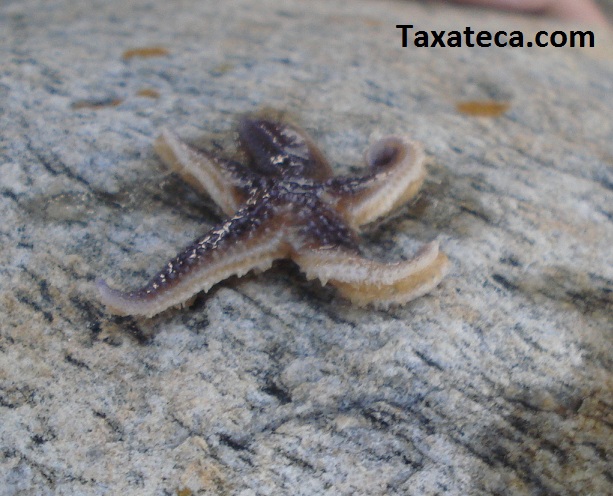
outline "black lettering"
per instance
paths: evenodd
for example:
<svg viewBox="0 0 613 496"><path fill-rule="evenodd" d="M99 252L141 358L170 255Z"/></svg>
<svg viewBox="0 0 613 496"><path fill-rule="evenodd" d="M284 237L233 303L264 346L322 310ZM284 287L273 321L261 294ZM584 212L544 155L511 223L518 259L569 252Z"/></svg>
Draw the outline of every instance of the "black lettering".
<svg viewBox="0 0 613 496"><path fill-rule="evenodd" d="M480 31L477 35L477 44L481 47L489 47L491 46L492 34L487 31Z"/></svg>
<svg viewBox="0 0 613 496"><path fill-rule="evenodd" d="M441 47L445 47L445 43L443 39L443 37L445 33L444 29L443 31L435 32L437 31L431 31L432 35L433 35L434 39L431 45L430 46L432 47L436 47L438 43Z"/></svg>
<svg viewBox="0 0 613 496"><path fill-rule="evenodd" d="M457 31L451 31L448 33L447 42L447 46L452 47L460 47L462 46L462 42L461 33Z"/></svg>
<svg viewBox="0 0 613 496"><path fill-rule="evenodd" d="M415 35L414 41L414 45L417 47L427 47L429 46L428 41L428 33L425 31L417 31Z"/></svg>
<svg viewBox="0 0 613 496"><path fill-rule="evenodd" d="M416 31L413 40L414 47L460 47L464 46L471 47L495 47L522 47L526 46L531 47L535 44L539 47L563 47L569 45L573 47L595 47L595 35L593 31L554 31L550 34L546 31L537 31L533 41L529 41L524 46L524 34L520 31L513 31L508 34L503 29L494 33L487 31L476 32L467 25L463 31L452 30L448 32L444 30ZM409 31L415 27L411 24L399 24L395 27L401 30L401 40L403 49L409 45ZM476 35L474 41L472 35Z"/></svg>
<svg viewBox="0 0 613 496"><path fill-rule="evenodd" d="M550 42L552 46L557 47L562 47L566 44L567 40L567 37L565 32L561 31L555 31L551 34L550 38ZM556 38L561 35L562 41L561 43L556 42Z"/></svg>
<svg viewBox="0 0 613 496"><path fill-rule="evenodd" d="M575 37L578 36L580 37L580 47L585 47L585 37L589 35L589 46L594 48L595 44L594 33L591 31L570 31L571 42L570 45L571 47L575 47Z"/></svg>
<svg viewBox="0 0 613 496"><path fill-rule="evenodd" d="M470 47L474 47L475 46L472 42L471 37L471 35L475 33L471 28L467 26L464 31L465 39L466 46Z"/></svg>
<svg viewBox="0 0 613 496"><path fill-rule="evenodd" d="M494 42L497 47L503 47L507 45L507 41L501 42L499 37L504 36L506 39L507 33L504 31L498 31L494 36Z"/></svg>
<svg viewBox="0 0 613 496"><path fill-rule="evenodd" d="M543 35L547 36L549 34L545 31L540 31L536 34L535 39L535 43L540 47L544 47L548 46L548 42L545 42L544 45L541 41L541 36Z"/></svg>
<svg viewBox="0 0 613 496"><path fill-rule="evenodd" d="M408 45L408 40L407 42L408 34L408 29L414 28L413 27L413 25L396 25L396 28L401 28L402 30L402 47L407 47Z"/></svg>
<svg viewBox="0 0 613 496"><path fill-rule="evenodd" d="M523 33L520 31L512 31L510 34L509 45L512 47L523 47L524 42L523 39Z"/></svg>

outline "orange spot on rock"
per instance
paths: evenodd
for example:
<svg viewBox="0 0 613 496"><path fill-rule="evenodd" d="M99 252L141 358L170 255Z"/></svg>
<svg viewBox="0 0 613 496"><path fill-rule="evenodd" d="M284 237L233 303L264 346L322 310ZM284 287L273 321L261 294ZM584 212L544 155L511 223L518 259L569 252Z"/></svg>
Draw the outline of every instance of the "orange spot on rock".
<svg viewBox="0 0 613 496"><path fill-rule="evenodd" d="M79 100L71 104L71 108L76 110L79 109L98 109L110 107L114 107L120 105L123 101L123 99L115 98L110 98L108 99L102 99L98 100L94 99L90 100Z"/></svg>
<svg viewBox="0 0 613 496"><path fill-rule="evenodd" d="M140 47L127 50L123 52L122 59L127 60L138 57L141 58L145 58L165 56L169 54L169 51L165 48L161 46L151 46L147 47Z"/></svg>
<svg viewBox="0 0 613 496"><path fill-rule="evenodd" d="M156 99L159 98L160 94L157 90L150 88L142 88L144 89L140 89L137 93L137 96L145 97L150 98Z"/></svg>
<svg viewBox="0 0 613 496"><path fill-rule="evenodd" d="M458 111L467 115L481 117L497 117L505 113L510 107L510 102L505 101L487 100L472 100L468 101L457 102L456 107Z"/></svg>

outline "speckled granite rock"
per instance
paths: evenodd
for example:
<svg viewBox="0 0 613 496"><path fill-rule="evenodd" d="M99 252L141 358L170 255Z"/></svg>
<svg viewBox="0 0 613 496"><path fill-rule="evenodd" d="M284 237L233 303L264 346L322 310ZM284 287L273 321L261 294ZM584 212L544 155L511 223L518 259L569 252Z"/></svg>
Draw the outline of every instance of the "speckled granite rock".
<svg viewBox="0 0 613 496"><path fill-rule="evenodd" d="M612 404L613 174L613 54L606 44L593 49L402 49L396 24L411 22L426 29L521 25L528 30L543 27L497 14L385 2L196 2L128 1L94 2L25 0L1 5L0 203L2 207L0 301L0 494L9 494L605 494L611 487ZM98 304L92 282L102 274L123 287L144 282L163 262L218 219L212 204L166 173L151 149L152 140L162 126L174 127L181 136L213 146L230 146L237 114L266 106L288 110L312 133L340 171L358 163L369 141L386 133L408 132L425 144L431 173L419 200L387 222L366 231L366 252L389 260L409 255L418 244L439 238L454 268L433 294L390 312L354 308L327 288L305 280L289 262L265 273L226 281L184 311L171 311L149 321L112 317ZM488 98L510 101L509 112L499 118L477 118L457 112L456 101ZM157 57L121 57L127 49L161 46Z"/></svg>

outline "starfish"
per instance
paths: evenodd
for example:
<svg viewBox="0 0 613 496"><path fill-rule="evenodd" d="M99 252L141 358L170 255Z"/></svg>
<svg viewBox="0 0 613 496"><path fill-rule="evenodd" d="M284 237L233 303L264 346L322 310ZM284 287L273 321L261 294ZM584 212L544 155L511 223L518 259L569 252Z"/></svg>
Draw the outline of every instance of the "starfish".
<svg viewBox="0 0 613 496"><path fill-rule="evenodd" d="M361 256L358 247L359 227L378 219L415 196L425 178L424 153L419 145L402 136L386 137L374 143L366 152L367 172L359 176L334 176L328 163L310 138L296 126L284 122L246 116L238 126L239 143L247 159L247 164L217 157L188 145L168 130L164 130L153 145L162 160L194 187L208 194L229 218L218 224L172 259L141 289L129 292L112 289L103 281L97 283L101 300L113 314L153 316L171 307L185 304L198 293L233 275L241 276L252 270L267 270L276 259L288 258L296 262L309 279L318 278L322 284L330 283L345 297L360 306L371 304L381 308L410 301L432 290L443 278L449 266L447 257L440 251L436 242L425 244L410 260L393 263L381 263Z"/></svg>

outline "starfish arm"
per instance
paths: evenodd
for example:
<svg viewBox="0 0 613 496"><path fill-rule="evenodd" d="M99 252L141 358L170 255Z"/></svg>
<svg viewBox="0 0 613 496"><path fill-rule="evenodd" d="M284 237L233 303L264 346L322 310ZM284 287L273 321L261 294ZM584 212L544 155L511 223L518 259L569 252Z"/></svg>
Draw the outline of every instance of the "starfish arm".
<svg viewBox="0 0 613 496"><path fill-rule="evenodd" d="M251 161L251 168L261 174L271 177L284 177L305 178L322 181L332 177L332 171L326 159L307 133L294 125L257 118L243 118L239 124L238 131L241 144Z"/></svg>
<svg viewBox="0 0 613 496"><path fill-rule="evenodd" d="M342 295L354 303L362 306L371 304L377 307L385 308L392 304L402 304L426 294L436 287L448 271L449 263L445 254L439 251L437 242L431 242L421 248L411 260L388 264L375 262L362 257L356 253L341 249L319 249L303 250L292 257L306 274L309 279L319 278L322 284L330 283L337 288Z"/></svg>
<svg viewBox="0 0 613 496"><path fill-rule="evenodd" d="M169 130L163 130L154 143L155 150L160 157L173 171L178 173L189 184L195 188L208 194L226 215L232 215L244 199L243 192L237 187L238 171L229 170L227 165L200 150L190 146Z"/></svg>
<svg viewBox="0 0 613 496"><path fill-rule="evenodd" d="M390 136L376 142L366 151L365 159L371 173L360 177L336 177L326 182L326 191L338 199L338 207L344 214L350 225L356 229L383 216L408 201L416 195L425 178L424 153L419 144L401 136Z"/></svg>
<svg viewBox="0 0 613 496"><path fill-rule="evenodd" d="M200 291L207 291L215 284L233 275L241 276L254 269L265 270L269 268L274 260L286 256L287 248L282 239L282 231L276 224L276 220L262 211L252 206L240 210L234 217L212 229L209 233L197 240L172 260L144 287L132 292L124 292L110 288L103 280L97 283L101 301L108 307L111 312L120 315L138 315L150 317L171 307L184 304Z"/></svg>

